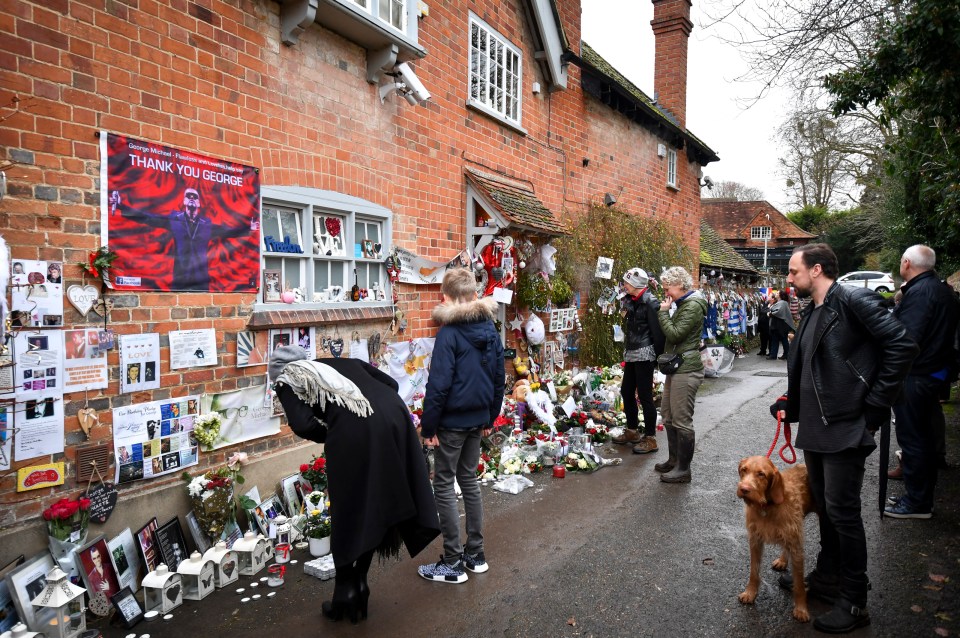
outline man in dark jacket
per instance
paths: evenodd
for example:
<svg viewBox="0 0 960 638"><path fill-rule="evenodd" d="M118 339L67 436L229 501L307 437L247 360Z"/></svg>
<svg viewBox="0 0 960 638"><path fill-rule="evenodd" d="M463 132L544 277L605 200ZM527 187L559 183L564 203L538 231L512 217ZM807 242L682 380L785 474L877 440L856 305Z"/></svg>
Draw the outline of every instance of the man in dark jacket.
<svg viewBox="0 0 960 638"><path fill-rule="evenodd" d="M634 444L633 452L640 455L657 451L656 431L657 413L653 395L653 376L657 355L663 353L665 340L657 317L659 302L648 290L648 274L640 268L631 268L623 276L626 295L621 302L625 336L624 367L621 388L623 407L627 423L623 434L613 439L616 444ZM643 411L644 433L639 433L639 420L638 399Z"/></svg>
<svg viewBox="0 0 960 638"><path fill-rule="evenodd" d="M900 265L900 273L906 283L903 287L903 299L893 312L921 348L905 381L902 395L895 405L897 439L902 450L901 465L905 494L885 508L884 515L893 518L917 518L926 519L931 517L938 472L938 434L934 425L943 419L939 398L941 390L949 378L958 319L958 305L952 289L938 278L934 270L936 253L926 245L913 245L904 252Z"/></svg>
<svg viewBox="0 0 960 638"><path fill-rule="evenodd" d="M426 444L435 446L434 493L440 520L444 552L437 564L419 566L418 573L425 579L439 582L460 583L467 581L466 569L478 573L487 571L482 534L482 503L476 472L479 461L481 435L490 435L494 421L501 411L505 382L503 346L493 320L499 304L491 298L477 299L476 280L472 270L459 268L447 271L441 286L444 300L431 314L441 326L436 337L425 394L421 422L421 434ZM459 515L454 480L460 485L464 503L466 543L461 544Z"/></svg>
<svg viewBox="0 0 960 638"><path fill-rule="evenodd" d="M813 302L803 310L797 334L788 356L788 394L771 406L771 413L785 412L786 422L799 422L796 445L804 451L809 485L819 513L821 548L815 569L807 576L808 593L833 601L834 609L814 620L815 629L831 633L845 633L870 623L867 611L867 546L861 511L861 491L866 458L876 446L873 434L890 419L890 412L918 348L901 324L883 305L881 296L871 290L841 286L835 282L838 272L837 257L827 244L807 244L796 249L790 259L788 281L803 296L811 296ZM781 577L781 586L792 587L792 579Z"/></svg>

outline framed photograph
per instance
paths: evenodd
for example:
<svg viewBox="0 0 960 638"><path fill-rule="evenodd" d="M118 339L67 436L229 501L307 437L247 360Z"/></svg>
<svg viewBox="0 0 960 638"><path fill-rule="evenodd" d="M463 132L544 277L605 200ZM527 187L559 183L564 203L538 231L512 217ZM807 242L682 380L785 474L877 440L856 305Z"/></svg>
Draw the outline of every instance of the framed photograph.
<svg viewBox="0 0 960 638"><path fill-rule="evenodd" d="M153 533L158 527L158 522L155 516L136 533L137 548L144 567L145 573L153 572L161 560L154 541Z"/></svg>
<svg viewBox="0 0 960 638"><path fill-rule="evenodd" d="M283 513L283 509L282 502L276 494L272 494L264 500L255 508L251 512L253 521L255 521L260 532L265 536L269 538L270 536L269 532L272 521L279 515Z"/></svg>
<svg viewBox="0 0 960 638"><path fill-rule="evenodd" d="M55 616L54 609L35 610L31 603L34 598L41 593L46 583L46 576L55 565L52 555L46 551L32 557L14 570L7 574L5 582L18 616L29 628L34 629L45 625L47 620Z"/></svg>
<svg viewBox="0 0 960 638"><path fill-rule="evenodd" d="M175 572L180 562L188 557L187 546L179 518L176 516L157 528L153 533L155 543L163 562L171 572Z"/></svg>
<svg viewBox="0 0 960 638"><path fill-rule="evenodd" d="M130 628L134 626L143 619L144 611L130 587L124 587L121 591L111 597L111 601L114 607L125 624L126 628Z"/></svg>
<svg viewBox="0 0 960 638"><path fill-rule="evenodd" d="M281 301L281 273L277 270L263 270L264 281L263 290L263 300L265 303Z"/></svg>
<svg viewBox="0 0 960 638"><path fill-rule="evenodd" d="M20 620L18 613L13 601L13 596L5 578L5 576L24 563L26 557L22 554L0 569L0 632L10 631Z"/></svg>
<svg viewBox="0 0 960 638"><path fill-rule="evenodd" d="M267 347L268 335L268 331L242 331L237 333L237 356L236 363L237 367L247 367L267 364L268 346Z"/></svg>
<svg viewBox="0 0 960 638"><path fill-rule="evenodd" d="M198 552L202 554L206 552L211 546L210 540L203 531L197 518L192 510L186 514L187 525L190 531L191 537Z"/></svg>
<svg viewBox="0 0 960 638"><path fill-rule="evenodd" d="M127 587L134 591L139 588L141 576L140 571L141 561L133 535L130 529L126 528L117 536L109 540L107 544L121 589Z"/></svg>
<svg viewBox="0 0 960 638"><path fill-rule="evenodd" d="M376 258L376 252L372 240L366 239L361 240L361 249L363 258L372 259Z"/></svg>
<svg viewBox="0 0 960 638"><path fill-rule="evenodd" d="M288 515L292 517L300 514L303 507L304 496L311 491L309 484L298 474L293 474L282 479L281 484L281 492Z"/></svg>
<svg viewBox="0 0 960 638"><path fill-rule="evenodd" d="M80 562L80 573L87 590L92 598L96 593L101 593L108 599L120 591L119 579L112 562L105 536L99 536L77 551L77 556Z"/></svg>
<svg viewBox="0 0 960 638"><path fill-rule="evenodd" d="M614 261L614 259L600 256L597 260L595 275L596 278L611 279Z"/></svg>

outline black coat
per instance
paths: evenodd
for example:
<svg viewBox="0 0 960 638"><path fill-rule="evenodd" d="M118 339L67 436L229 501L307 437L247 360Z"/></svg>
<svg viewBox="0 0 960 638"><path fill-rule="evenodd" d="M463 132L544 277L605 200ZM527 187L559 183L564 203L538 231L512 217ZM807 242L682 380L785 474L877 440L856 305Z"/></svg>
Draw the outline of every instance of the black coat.
<svg viewBox="0 0 960 638"><path fill-rule="evenodd" d="M888 409L896 402L904 379L918 350L916 343L909 337L903 325L883 306L882 299L877 293L863 288L854 288L834 283L825 296L819 325L810 327L815 330L811 362L814 385L825 423L850 421L862 415L866 405ZM788 350L788 396L787 421L796 423L799 416L801 363L799 346ZM813 308L811 303L801 313L801 330Z"/></svg>
<svg viewBox="0 0 960 638"><path fill-rule="evenodd" d="M337 566L352 564L361 554L377 548L383 554L397 552L401 540L412 558L439 535L439 520L421 445L406 406L398 394L396 381L372 366L356 359L329 358L320 361L354 382L371 404L374 413L365 419L328 400L325 412L300 400L289 386L277 383L276 392L294 432L304 438L325 444L332 528L331 549Z"/></svg>
<svg viewBox="0 0 960 638"><path fill-rule="evenodd" d="M622 300L622 307L625 312L624 320L625 350L636 350L653 345L657 355L663 354L665 346L665 338L658 319L659 302L647 289L643 293L638 300L628 295Z"/></svg>
<svg viewBox="0 0 960 638"><path fill-rule="evenodd" d="M920 352L914 361L910 373L914 375L928 375L939 372L954 365L954 353L953 348L957 333L958 314L960 307L952 288L939 280L932 270L913 277L903 288L903 299L894 311L894 315L901 320L910 335L920 346Z"/></svg>

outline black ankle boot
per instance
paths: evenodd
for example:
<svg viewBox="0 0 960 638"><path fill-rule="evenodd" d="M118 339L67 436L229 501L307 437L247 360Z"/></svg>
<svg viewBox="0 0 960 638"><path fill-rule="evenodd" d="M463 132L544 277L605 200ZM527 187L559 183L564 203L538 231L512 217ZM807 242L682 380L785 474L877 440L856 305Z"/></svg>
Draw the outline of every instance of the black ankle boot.
<svg viewBox="0 0 960 638"><path fill-rule="evenodd" d="M331 601L327 601L322 604L322 612L324 616L334 621L339 621L346 615L353 624L357 624L364 607L363 600L360 591L355 569L350 564L342 567L338 566L336 572L334 593Z"/></svg>
<svg viewBox="0 0 960 638"><path fill-rule="evenodd" d="M815 629L827 633L837 634L850 632L856 629L870 624L870 618L865 607L856 606L844 599L839 599L830 611L816 618L813 624Z"/></svg>

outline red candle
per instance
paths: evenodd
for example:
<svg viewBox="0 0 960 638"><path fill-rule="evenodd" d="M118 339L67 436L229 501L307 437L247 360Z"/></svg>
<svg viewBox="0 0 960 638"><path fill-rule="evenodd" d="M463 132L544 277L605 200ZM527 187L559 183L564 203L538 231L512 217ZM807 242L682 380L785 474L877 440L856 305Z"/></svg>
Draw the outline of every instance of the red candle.
<svg viewBox="0 0 960 638"><path fill-rule="evenodd" d="M565 478L565 464L561 462L553 465L553 476L556 478Z"/></svg>

